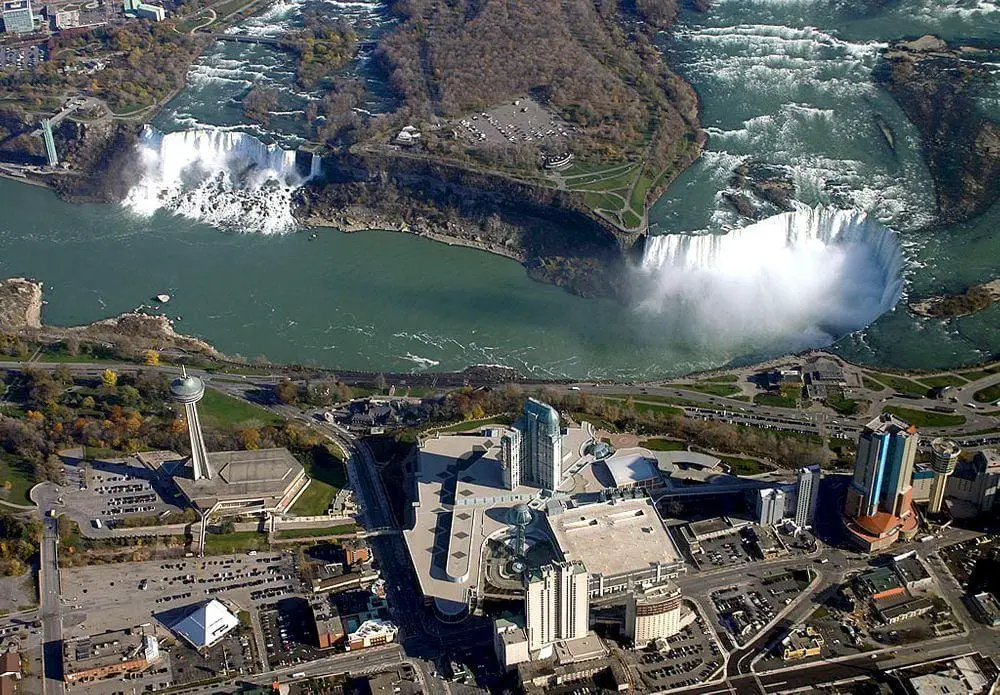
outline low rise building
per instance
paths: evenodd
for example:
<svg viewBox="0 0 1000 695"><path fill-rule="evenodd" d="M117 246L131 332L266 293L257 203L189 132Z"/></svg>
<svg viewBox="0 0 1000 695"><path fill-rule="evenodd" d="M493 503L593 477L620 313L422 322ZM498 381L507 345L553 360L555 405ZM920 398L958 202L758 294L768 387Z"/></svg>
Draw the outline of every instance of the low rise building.
<svg viewBox="0 0 1000 695"><path fill-rule="evenodd" d="M170 626L172 630L198 650L206 649L217 643L227 634L239 625L239 620L222 602L216 599L212 599L190 607L185 615Z"/></svg>
<svg viewBox="0 0 1000 695"><path fill-rule="evenodd" d="M148 4L138 0L123 0L125 15L160 22L165 18L165 9L161 6Z"/></svg>
<svg viewBox="0 0 1000 695"><path fill-rule="evenodd" d="M854 581L856 591L862 598L874 601L906 595L906 590L898 575L889 567L880 567L861 573Z"/></svg>
<svg viewBox="0 0 1000 695"><path fill-rule="evenodd" d="M336 607L331 602L328 596L314 598L310 600L310 610L315 624L317 635L317 644L320 649L330 649L341 643L346 637L344 626Z"/></svg>
<svg viewBox="0 0 1000 695"><path fill-rule="evenodd" d="M781 642L783 659L787 661L819 656L825 643L823 636L815 629L809 626L793 629Z"/></svg>
<svg viewBox="0 0 1000 695"><path fill-rule="evenodd" d="M893 569L906 589L911 590L926 587L934 583L932 577L915 551L909 552L893 557L892 564Z"/></svg>
<svg viewBox="0 0 1000 695"><path fill-rule="evenodd" d="M125 674L143 671L160 658L158 639L152 634L145 634L141 628L133 628L108 632L92 636L65 640L63 644L64 669L64 680L68 683L87 682L119 677Z"/></svg>
<svg viewBox="0 0 1000 695"><path fill-rule="evenodd" d="M908 678L908 693L915 695L979 695L989 692L996 692L990 687L995 684L997 675L996 665L988 658L977 653L963 656L942 664L932 673L926 673Z"/></svg>
<svg viewBox="0 0 1000 695"><path fill-rule="evenodd" d="M644 497L570 507L561 513L544 516L551 535L564 561L581 561L589 574L589 596L595 598L625 591L636 586L647 587L663 584L686 571L683 559L651 501Z"/></svg>
<svg viewBox="0 0 1000 695"><path fill-rule="evenodd" d="M1000 603L992 593L986 592L982 592L969 597L969 604L973 614L979 621L991 627L996 627L1000 626Z"/></svg>
<svg viewBox="0 0 1000 695"><path fill-rule="evenodd" d="M680 535L682 540L692 554L700 554L702 550L701 543L708 540L712 540L738 534L741 529L750 525L750 521L735 519L728 517L718 517L690 523L680 527Z"/></svg>
<svg viewBox="0 0 1000 695"><path fill-rule="evenodd" d="M365 621L359 625L357 629L350 633L347 637L347 651L355 651L394 642L399 628L391 621L374 618Z"/></svg>
<svg viewBox="0 0 1000 695"><path fill-rule="evenodd" d="M929 599L922 597L915 598L908 596L879 600L872 603L880 620L887 624L895 624L927 613L934 609L934 605Z"/></svg>
<svg viewBox="0 0 1000 695"><path fill-rule="evenodd" d="M499 663L505 670L510 670L519 664L530 660L527 634L522 626L515 622L506 618L499 618L494 621L494 648Z"/></svg>

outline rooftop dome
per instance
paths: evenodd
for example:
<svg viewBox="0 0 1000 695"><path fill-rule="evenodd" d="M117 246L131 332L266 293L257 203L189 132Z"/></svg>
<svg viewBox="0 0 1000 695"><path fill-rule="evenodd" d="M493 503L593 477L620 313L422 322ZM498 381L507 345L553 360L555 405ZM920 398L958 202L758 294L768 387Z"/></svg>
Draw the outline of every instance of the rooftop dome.
<svg viewBox="0 0 1000 695"><path fill-rule="evenodd" d="M514 526L527 526L531 524L532 520L532 513L529 507L524 503L519 503L507 511L507 524Z"/></svg>
<svg viewBox="0 0 1000 695"><path fill-rule="evenodd" d="M195 376L186 375L172 380L170 387L171 395L175 400L184 401L199 400L204 393L205 388L201 379Z"/></svg>

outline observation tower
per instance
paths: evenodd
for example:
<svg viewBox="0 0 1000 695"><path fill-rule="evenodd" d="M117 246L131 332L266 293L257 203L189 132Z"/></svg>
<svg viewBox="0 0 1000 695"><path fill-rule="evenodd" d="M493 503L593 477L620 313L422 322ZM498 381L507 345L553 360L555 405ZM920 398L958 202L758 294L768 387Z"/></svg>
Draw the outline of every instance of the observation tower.
<svg viewBox="0 0 1000 695"><path fill-rule="evenodd" d="M526 552L525 528L532 524L532 513L529 507L522 502L507 510L506 521L511 528L511 538L510 549L513 557L510 567L512 571L519 574L524 572L526 568L525 556Z"/></svg>
<svg viewBox="0 0 1000 695"><path fill-rule="evenodd" d="M937 438L932 441L931 446L933 456L932 468L935 473L929 501L928 511L935 514L940 512L948 477L954 472L961 450L958 444L951 440L944 438Z"/></svg>
<svg viewBox="0 0 1000 695"><path fill-rule="evenodd" d="M194 480L211 479L212 475L207 452L204 442L196 406L197 402L201 400L205 391L204 383L200 378L186 374L185 369L183 375L173 380L170 386L171 400L184 406L191 449L191 456Z"/></svg>

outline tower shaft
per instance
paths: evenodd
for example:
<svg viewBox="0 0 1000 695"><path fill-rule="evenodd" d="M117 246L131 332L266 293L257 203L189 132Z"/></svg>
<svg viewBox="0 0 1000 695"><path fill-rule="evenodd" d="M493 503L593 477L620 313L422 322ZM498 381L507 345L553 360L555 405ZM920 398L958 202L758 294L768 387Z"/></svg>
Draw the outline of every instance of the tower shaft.
<svg viewBox="0 0 1000 695"><path fill-rule="evenodd" d="M189 402L184 404L190 442L194 479L211 478L211 469L208 463L208 456L203 437L195 402Z"/></svg>

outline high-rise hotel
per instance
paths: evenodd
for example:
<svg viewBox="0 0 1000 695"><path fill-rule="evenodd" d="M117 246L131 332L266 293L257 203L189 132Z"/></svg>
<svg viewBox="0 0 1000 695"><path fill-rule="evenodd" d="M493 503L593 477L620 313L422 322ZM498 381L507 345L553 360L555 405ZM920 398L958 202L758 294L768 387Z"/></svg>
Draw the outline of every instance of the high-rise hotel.
<svg viewBox="0 0 1000 695"><path fill-rule="evenodd" d="M849 540L855 545L869 552L885 548L902 536L907 539L917 532L917 520L912 507L912 484L915 456L919 440L916 428L890 414L883 414L867 424L859 439L854 474L846 495L844 518Z"/></svg>

